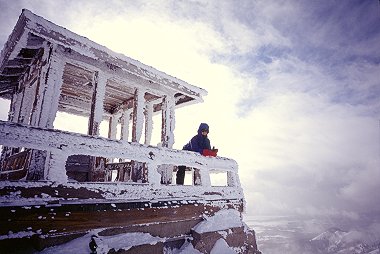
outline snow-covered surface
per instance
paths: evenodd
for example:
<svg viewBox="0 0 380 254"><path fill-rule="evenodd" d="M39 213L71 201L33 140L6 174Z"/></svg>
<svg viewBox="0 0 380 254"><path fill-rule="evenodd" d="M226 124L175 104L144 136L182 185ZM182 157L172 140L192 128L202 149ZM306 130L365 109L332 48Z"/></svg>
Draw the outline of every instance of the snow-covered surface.
<svg viewBox="0 0 380 254"><path fill-rule="evenodd" d="M37 233L41 233L42 232L26 231L19 231L15 233L11 231L9 231L7 235L0 235L0 241L5 239L22 238L26 237L30 237L35 234Z"/></svg>
<svg viewBox="0 0 380 254"><path fill-rule="evenodd" d="M164 242L168 239L164 237L159 237L153 236L148 233L136 232L131 232L108 236L101 235L100 232L105 229L101 229L91 230L85 235L60 245L58 245L44 249L41 253L45 254L76 253L91 253L89 246L92 237L97 244L97 253L108 253L109 250L113 249L117 251L122 249L127 250L134 246L145 245L145 244L154 245L160 242ZM236 220L241 221L235 210L229 209L227 210L222 210L213 216L208 218L205 222L201 222L195 227L206 229L213 232L231 227L235 227L242 224L232 220ZM234 254L236 253L232 247L228 246L227 242L222 237L215 243L210 253L215 254L223 253L224 254ZM186 240L182 247L165 253L182 254L199 254L200 252L194 248L192 244L187 241ZM29 231L30 232L16 232L18 233L9 232L7 236L1 236L0 240L7 238L16 238L29 237L36 233L42 233ZM217 221L224 226L221 227L215 223Z"/></svg>
<svg viewBox="0 0 380 254"><path fill-rule="evenodd" d="M194 248L192 244L188 242L186 242L181 248L180 250L172 252L174 253L172 254L202 254L201 252Z"/></svg>
<svg viewBox="0 0 380 254"><path fill-rule="evenodd" d="M81 203L87 203L92 204L97 203L112 202L116 205L115 210L117 210L117 204L123 202L152 202L167 201L169 205L175 205L177 201L181 204L192 204L212 201L217 205L221 207L227 204L222 199L233 199L240 203L243 193L238 189L226 187L216 187L182 186L170 185L154 186L146 184L106 183L66 183L64 187L77 189L82 188L98 193L103 198L94 199L80 200ZM73 204L78 203L78 199L65 199L62 197L58 197L45 193L41 193L33 197L26 198L22 197L21 191L17 190L20 187L29 188L48 186L51 188L57 188L59 184L53 184L50 182L26 182L22 181L16 182L0 181L0 189L12 186L17 189L8 195L0 195L0 206L32 206L45 205L54 201L58 204Z"/></svg>
<svg viewBox="0 0 380 254"><path fill-rule="evenodd" d="M100 236L96 235L94 238L98 246L97 249L97 253L106 253L113 248L116 252L121 249L127 250L134 246L145 244L154 245L159 242L164 242L166 238L155 237L147 233L126 233L115 236ZM44 254L50 254L83 253L91 253L88 243L91 241L91 237L95 232L90 232L84 236L63 244L45 249L39 253ZM230 248L224 239L219 239L215 244L210 253L211 254L237 254L231 247ZM171 251L174 254L201 254L201 252L194 248L192 244L187 241L180 249Z"/></svg>
<svg viewBox="0 0 380 254"><path fill-rule="evenodd" d="M98 246L96 250L98 254L99 253L108 253L109 250L114 249L117 251L121 249L127 250L134 246L146 244L154 245L159 242L164 242L166 238L155 237L147 233L128 233L112 236L101 236L97 235L95 231L92 231L84 236L83 236L61 245L56 246L45 249L39 253L46 254L51 254L84 253L92 253L89 247L89 243L92 235L96 235L94 238Z"/></svg>
<svg viewBox="0 0 380 254"><path fill-rule="evenodd" d="M222 210L216 213L212 216L211 217L205 216L205 220L198 224L193 228L197 233L213 232L238 227L242 227L243 225L240 215L240 214L237 210L231 209L227 209L229 210Z"/></svg>
<svg viewBox="0 0 380 254"><path fill-rule="evenodd" d="M211 254L236 254L236 252L228 246L228 245L225 240L221 238L222 239L217 240L215 244L210 253Z"/></svg>

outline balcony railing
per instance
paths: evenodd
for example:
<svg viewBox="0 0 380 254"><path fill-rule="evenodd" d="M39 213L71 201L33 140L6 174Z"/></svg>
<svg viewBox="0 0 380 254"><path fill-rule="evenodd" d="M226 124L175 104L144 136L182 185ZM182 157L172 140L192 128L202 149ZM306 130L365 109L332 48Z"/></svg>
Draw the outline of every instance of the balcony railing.
<svg viewBox="0 0 380 254"><path fill-rule="evenodd" d="M69 156L76 155L85 155L106 158L120 158L124 160L135 161L143 164L146 169L147 176L146 183L153 185L160 185L162 177L159 170L168 165L184 165L191 168L196 168L199 173L200 177L199 185L206 187L211 187L210 177L210 173L217 172L223 172L227 174L227 186L240 189L240 183L238 175L238 165L234 160L222 157L206 157L194 152L144 145L142 144L91 136L51 129L46 129L2 121L0 121L0 145L8 147L22 147L26 149L34 149L47 152L47 158L46 167L43 173L45 180L61 183L68 183L68 178L66 172L66 162Z"/></svg>

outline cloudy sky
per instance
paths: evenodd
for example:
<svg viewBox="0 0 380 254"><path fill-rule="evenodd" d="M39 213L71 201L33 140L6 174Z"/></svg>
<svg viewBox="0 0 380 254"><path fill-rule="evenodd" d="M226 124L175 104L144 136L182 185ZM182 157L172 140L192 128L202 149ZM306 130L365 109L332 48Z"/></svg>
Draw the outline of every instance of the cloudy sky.
<svg viewBox="0 0 380 254"><path fill-rule="evenodd" d="M4 45L17 20L22 8L26 8L38 15L107 47L209 91L204 103L177 110L175 135L176 139L175 148L181 148L195 133L200 122L207 122L210 126L210 137L212 144L219 148L219 155L234 158L239 164L240 176L247 200L247 214L252 215L286 215L290 214L336 216L343 216L355 219L368 213L380 214L380 63L380 5L378 0L318 0L312 1L290 0L268 0L163 1L83 1L44 1L0 0L0 45ZM1 101L1 111L3 120L7 110L6 103Z"/></svg>

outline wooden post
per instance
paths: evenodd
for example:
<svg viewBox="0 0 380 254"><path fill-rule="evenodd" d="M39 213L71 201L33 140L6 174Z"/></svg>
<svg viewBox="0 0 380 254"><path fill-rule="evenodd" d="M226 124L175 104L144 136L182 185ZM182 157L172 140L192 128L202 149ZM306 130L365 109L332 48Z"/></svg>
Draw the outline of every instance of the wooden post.
<svg viewBox="0 0 380 254"><path fill-rule="evenodd" d="M116 139L117 130L117 126L119 122L120 116L120 115L116 114L110 117L109 123L108 138L111 139Z"/></svg>
<svg viewBox="0 0 380 254"><path fill-rule="evenodd" d="M18 122L25 124L30 124L30 120L33 107L33 103L36 95L36 85L32 84L30 84L30 79L24 87L23 92L23 99Z"/></svg>
<svg viewBox="0 0 380 254"><path fill-rule="evenodd" d="M145 115L145 144L150 146L152 133L153 127L153 103L148 103L146 104Z"/></svg>
<svg viewBox="0 0 380 254"><path fill-rule="evenodd" d="M142 130L144 122L144 112L145 100L144 96L146 91L143 89L136 88L134 97L133 110L133 115L132 138L132 142L139 142L142 134ZM147 176L147 169L145 163L140 162L136 161L131 161L131 166L132 170L131 177L134 182L145 182L148 180L146 174Z"/></svg>
<svg viewBox="0 0 380 254"><path fill-rule="evenodd" d="M163 147L172 148L174 141L175 116L174 112L175 103L174 96L167 95L163 98L162 107L162 123L161 138L161 142ZM162 175L161 180L163 184L172 184L172 177L174 165L160 165L159 167Z"/></svg>
<svg viewBox="0 0 380 254"><path fill-rule="evenodd" d="M20 111L20 107L22 99L23 94L16 91L12 96L11 102L9 115L8 116L8 120L12 122L16 122L17 124L18 120Z"/></svg>
<svg viewBox="0 0 380 254"><path fill-rule="evenodd" d="M33 106L32 114L34 114L31 120L31 124L44 128L53 128L53 124L58 110L59 99L63 82L63 75L65 62L61 60L61 58L53 52L53 46L50 52L52 53L48 59L49 65L48 69L39 77L40 87L39 95L43 95L38 100L39 110L33 110L36 108ZM32 150L31 160L27 176L27 180L39 180L46 176L49 165L50 155L47 151ZM60 169L66 174L64 167Z"/></svg>
<svg viewBox="0 0 380 254"><path fill-rule="evenodd" d="M45 122L41 121L43 107L48 104L45 100L50 100L49 95L51 96L56 82L51 78L48 77L51 70L52 76L57 77L62 70L57 70L58 66L57 65L58 60L53 61L54 45L48 43L44 43L44 53L38 67L38 78L36 82L35 95L31 112L29 123L33 126L46 127L47 119L45 119ZM27 180L39 180L43 179L46 173L45 166L45 162L48 154L46 151L32 150L31 151L30 161L28 169ZM14 94L11 105L10 121L17 122L19 118L22 96L21 94ZM51 108L49 104L48 109Z"/></svg>
<svg viewBox="0 0 380 254"><path fill-rule="evenodd" d="M103 106L107 80L107 76L101 72L95 71L93 77L93 94L92 99L91 110L90 114L89 121L88 135L95 136L99 136L99 130L100 124L102 120L103 114ZM89 181L95 181L104 180L104 174L105 176L104 167L104 162L105 158L90 157L90 166L91 164L89 175Z"/></svg>
<svg viewBox="0 0 380 254"><path fill-rule="evenodd" d="M231 187L235 187L240 186L240 182L239 177L237 173L228 171L227 174L227 186Z"/></svg>
<svg viewBox="0 0 380 254"><path fill-rule="evenodd" d="M24 124L27 123L23 120L25 120L26 109L27 105L25 98L26 97L27 97L25 90L27 88L24 86L20 92L19 90L19 95L17 96L18 98L16 106L17 117L15 120L15 122Z"/></svg>
<svg viewBox="0 0 380 254"><path fill-rule="evenodd" d="M102 73L97 72L99 71L95 71L93 77L93 92L91 108L90 116L89 121L88 135L95 136L99 136L99 130L100 124L102 120L103 114L103 106L105 93L105 89L107 80L107 77Z"/></svg>
<svg viewBox="0 0 380 254"><path fill-rule="evenodd" d="M127 109L123 110L121 122L121 140L126 141L128 141L129 133L129 126L131 111L131 109Z"/></svg>
<svg viewBox="0 0 380 254"><path fill-rule="evenodd" d="M42 99L43 100L39 120L39 127L49 128L53 128L53 125L57 111L58 111L59 97L61 92L61 88L63 83L63 75L65 62L62 61L59 56L55 55L51 55L50 67L47 74L47 79L44 91L44 95Z"/></svg>
<svg viewBox="0 0 380 254"><path fill-rule="evenodd" d="M38 70L39 74L38 75L39 77L37 81L36 92L35 100L34 100L30 124L33 126L39 126L39 123L43 105L46 86L45 81L47 78L49 74L50 63L52 58L52 55L54 48L50 43L44 43L44 53L41 60L41 65Z"/></svg>
<svg viewBox="0 0 380 254"><path fill-rule="evenodd" d="M125 109L122 111L121 122L121 131L120 140L127 142L128 142L129 134L129 125L132 109ZM128 160L124 158L120 158L119 161L120 162L126 161ZM131 179L131 172L130 170L129 179Z"/></svg>
<svg viewBox="0 0 380 254"><path fill-rule="evenodd" d="M13 122L18 122L18 117L20 112L21 104L23 96L23 93L19 93L15 92L12 96L10 107L8 115L8 121ZM20 151L20 147L10 147L2 146L1 153L0 161L1 165L5 162L6 158Z"/></svg>
<svg viewBox="0 0 380 254"><path fill-rule="evenodd" d="M68 156L68 155L62 152L56 153L58 152L50 152L49 156L49 160L47 169L45 179L52 181L54 181L60 183L67 183L68 179L65 168L66 163Z"/></svg>
<svg viewBox="0 0 380 254"><path fill-rule="evenodd" d="M175 103L174 96L166 96L163 98L162 107L162 124L161 139L162 145L163 147L172 148L174 141L175 118L175 109L174 111Z"/></svg>
<svg viewBox="0 0 380 254"><path fill-rule="evenodd" d="M199 170L200 178L200 182L199 184L205 187L211 187L211 183L209 170L207 170L203 168Z"/></svg>
<svg viewBox="0 0 380 254"><path fill-rule="evenodd" d="M108 137L110 139L116 139L117 130L117 126L119 122L120 115L118 114L113 114L109 119ZM114 158L107 158L108 163L109 162L113 162Z"/></svg>
<svg viewBox="0 0 380 254"><path fill-rule="evenodd" d="M144 110L145 100L144 96L145 94L145 90L137 88L135 91L133 107L133 116L132 137L132 142L139 142L142 134L142 130L144 122Z"/></svg>
<svg viewBox="0 0 380 254"><path fill-rule="evenodd" d="M195 168L192 169L193 177L193 185L202 185L200 170Z"/></svg>
<svg viewBox="0 0 380 254"><path fill-rule="evenodd" d="M160 183L160 175L157 170L157 165L156 163L152 161L153 162L147 163L147 167L149 168L149 173L147 177L148 177L148 182L153 185L159 185Z"/></svg>
<svg viewBox="0 0 380 254"><path fill-rule="evenodd" d="M10 147L2 146L1 150L0 161L0 165L3 165L5 162L5 158L9 157L12 153L12 148ZM11 120L12 114L12 110L13 98L15 94L13 94L11 101L11 102L8 113L8 121L13 121Z"/></svg>

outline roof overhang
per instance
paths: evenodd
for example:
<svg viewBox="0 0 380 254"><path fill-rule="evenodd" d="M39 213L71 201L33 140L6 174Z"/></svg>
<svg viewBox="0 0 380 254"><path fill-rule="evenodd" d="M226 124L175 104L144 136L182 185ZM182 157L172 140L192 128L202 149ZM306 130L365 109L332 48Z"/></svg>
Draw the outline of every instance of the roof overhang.
<svg viewBox="0 0 380 254"><path fill-rule="evenodd" d="M105 107L109 104L109 114L122 104L127 104L132 94L129 87L142 87L147 90L148 94L147 98L152 100L156 97L162 95L175 95L177 107L204 101L203 96L207 95L207 91L158 70L126 56L115 52L84 37L76 34L45 19L32 13L24 8L14 29L0 54L0 97L9 99L19 88L21 79L33 64L40 59L43 52L42 44L47 43L55 46L55 52L67 60L63 79L64 83L63 88L67 88L63 93L63 97L70 98L68 90L75 88L83 92L90 81L91 71L101 70L111 77L110 85L106 95L109 103L105 102ZM88 91L83 97L92 96ZM75 100L75 96L70 99Z"/></svg>

